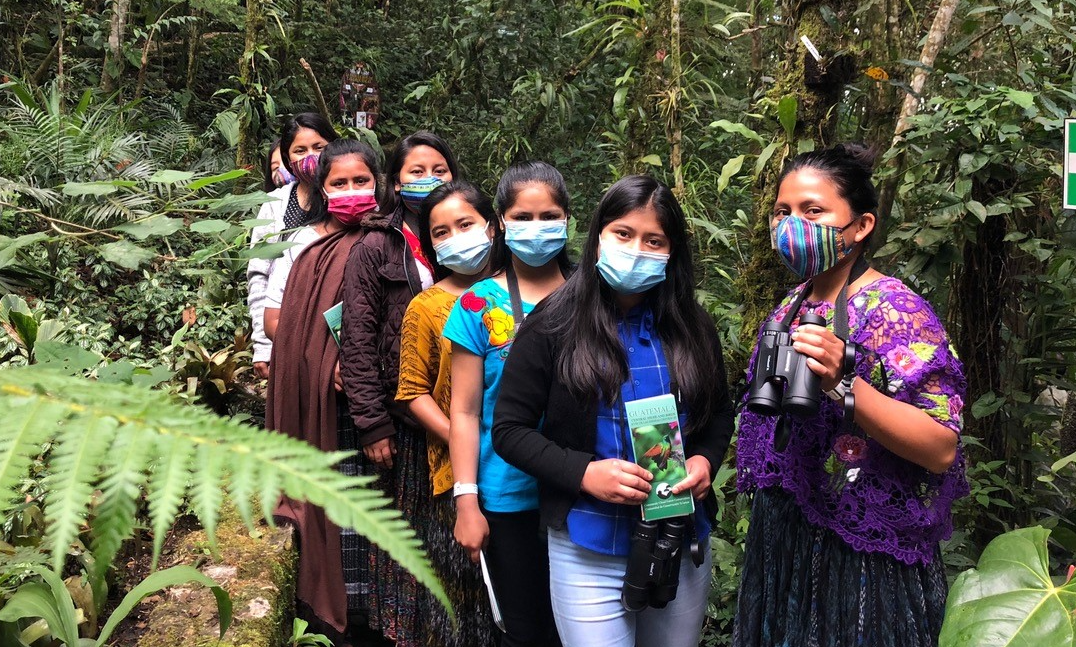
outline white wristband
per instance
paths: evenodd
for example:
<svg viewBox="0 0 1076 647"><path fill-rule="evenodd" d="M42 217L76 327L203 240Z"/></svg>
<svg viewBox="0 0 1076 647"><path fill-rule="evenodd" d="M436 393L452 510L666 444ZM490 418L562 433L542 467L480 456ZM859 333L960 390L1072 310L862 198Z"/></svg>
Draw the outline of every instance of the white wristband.
<svg viewBox="0 0 1076 647"><path fill-rule="evenodd" d="M478 495L478 485L474 483L468 483L456 482L453 487L453 498L456 498L462 495L471 494Z"/></svg>

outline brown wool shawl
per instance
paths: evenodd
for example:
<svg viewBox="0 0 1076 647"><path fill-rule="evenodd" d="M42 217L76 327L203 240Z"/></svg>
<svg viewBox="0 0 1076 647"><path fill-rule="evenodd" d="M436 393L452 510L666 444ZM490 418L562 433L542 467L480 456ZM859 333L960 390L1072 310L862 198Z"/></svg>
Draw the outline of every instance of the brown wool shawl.
<svg viewBox="0 0 1076 647"><path fill-rule="evenodd" d="M345 266L351 248L363 235L358 229L333 233L311 243L296 259L289 275L280 310L280 317L271 357L266 413L266 426L312 444L325 451L337 450L337 397L332 376L340 351L322 314L340 301ZM326 518L321 508L284 497L273 515L291 521L297 528L300 540L300 553L297 596L312 608L318 617L342 632L347 624L347 604L341 564L340 529Z"/></svg>

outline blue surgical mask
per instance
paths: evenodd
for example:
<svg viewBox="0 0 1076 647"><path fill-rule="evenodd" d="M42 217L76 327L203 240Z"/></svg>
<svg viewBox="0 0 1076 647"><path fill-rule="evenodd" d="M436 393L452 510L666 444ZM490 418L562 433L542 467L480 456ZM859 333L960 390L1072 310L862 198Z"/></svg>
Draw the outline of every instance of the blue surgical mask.
<svg viewBox="0 0 1076 647"><path fill-rule="evenodd" d="M665 270L670 254L664 254L636 251L613 244L601 244L597 267L600 275L613 290L622 294L635 294L643 292L665 280Z"/></svg>
<svg viewBox="0 0 1076 647"><path fill-rule="evenodd" d="M507 246L515 256L531 267L541 267L559 254L564 247L568 238L567 219L542 221L505 221L505 238Z"/></svg>
<svg viewBox="0 0 1076 647"><path fill-rule="evenodd" d="M437 262L441 265L456 273L470 276L476 274L484 268L488 260L492 244L487 234L488 226L483 228L474 227L467 231L450 237L434 246Z"/></svg>

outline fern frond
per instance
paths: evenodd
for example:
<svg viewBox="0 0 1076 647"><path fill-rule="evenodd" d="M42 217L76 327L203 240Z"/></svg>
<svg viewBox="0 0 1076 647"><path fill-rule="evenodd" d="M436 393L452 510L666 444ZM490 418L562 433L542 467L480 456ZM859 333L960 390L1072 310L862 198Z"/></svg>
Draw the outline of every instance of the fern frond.
<svg viewBox="0 0 1076 647"><path fill-rule="evenodd" d="M135 425L128 429L118 431L109 450L110 463L99 486L101 493L91 521L91 552L94 557L90 580L95 585L102 581L110 565L118 553L124 540L132 535L135 527L138 501L147 477L145 473L153 443L149 433Z"/></svg>
<svg viewBox="0 0 1076 647"><path fill-rule="evenodd" d="M191 456L195 448L173 436L163 436L157 440L157 448L160 453L160 459L151 475L147 495L149 502L149 514L154 537L154 544L151 570L155 570L167 533L177 516L187 490L191 475Z"/></svg>
<svg viewBox="0 0 1076 647"><path fill-rule="evenodd" d="M195 513L206 530L208 540L211 546L216 544L215 529L219 519L219 513L223 500L223 490L217 485L222 477L226 455L210 445L200 445L197 451L197 471L209 477L199 480L191 488L191 503Z"/></svg>
<svg viewBox="0 0 1076 647"><path fill-rule="evenodd" d="M381 492L368 487L373 478L347 476L334 468L344 453L327 453L296 439L220 418L203 409L175 402L166 394L120 384L104 384L30 367L0 370L0 423L0 501L11 499L42 442L65 443L68 439L56 423L61 419L64 427L87 426L94 420L112 418L122 423L115 431L115 440L100 444L125 447L136 439L151 450L147 461L114 466L103 479L100 470L89 478L91 488L112 484L109 496L133 499L130 492L115 485L119 470L131 470L128 483L139 483L146 471L150 471L146 496L150 503L150 520L155 533L154 560L155 565L164 539L189 488L204 513L214 505L205 492L212 487L229 494L247 524L254 522L249 495L260 493L264 499L275 500L279 494L324 507L327 517L339 526L356 529L406 568L448 608L448 599L428 564L417 537ZM122 530L133 526L131 508L117 505L108 524ZM198 459L208 451L224 457L219 466ZM203 514L203 523L214 525L214 514ZM85 442L94 443L98 434L86 434ZM72 523L68 514L63 522Z"/></svg>
<svg viewBox="0 0 1076 647"><path fill-rule="evenodd" d="M67 424L61 425L49 458L49 472L45 482L45 497L46 543L50 548L53 560L53 568L58 571L62 568L68 550L78 530L85 522L93 488L117 427L116 421L111 418L96 418L77 425Z"/></svg>
<svg viewBox="0 0 1076 647"><path fill-rule="evenodd" d="M10 510L22 480L27 473L34 458L41 453L43 444L56 432L56 424L64 414L63 408L55 403L32 396L12 399L11 407L6 409L7 413L2 417L4 433L0 433L0 514Z"/></svg>

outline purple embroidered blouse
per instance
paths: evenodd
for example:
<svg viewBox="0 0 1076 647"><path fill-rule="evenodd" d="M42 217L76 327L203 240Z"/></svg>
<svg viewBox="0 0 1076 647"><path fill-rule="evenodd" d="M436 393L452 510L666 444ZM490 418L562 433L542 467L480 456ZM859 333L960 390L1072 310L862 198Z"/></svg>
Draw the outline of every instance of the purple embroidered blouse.
<svg viewBox="0 0 1076 647"><path fill-rule="evenodd" d="M738 487L742 492L776 485L793 495L809 522L833 530L856 550L888 553L907 565L932 561L936 543L951 536L951 502L968 493L962 447L958 443L956 460L947 472L937 475L890 452L868 437L865 450L846 466L859 469L833 472L837 452L843 451L849 431L844 425L842 404L823 396L818 417L792 420L791 437L784 453L773 450L773 435L777 419L742 410L737 444ZM886 277L869 284L848 301L850 338L883 358L893 399L916 406L959 435L966 382L961 365L932 306L897 279ZM856 365L856 374L881 390L880 366L873 355L861 354ZM806 300L800 311L824 315L832 330L833 304ZM787 295L770 319L781 319L804 286L800 285Z"/></svg>

